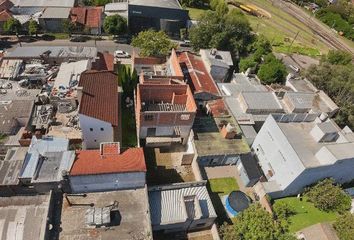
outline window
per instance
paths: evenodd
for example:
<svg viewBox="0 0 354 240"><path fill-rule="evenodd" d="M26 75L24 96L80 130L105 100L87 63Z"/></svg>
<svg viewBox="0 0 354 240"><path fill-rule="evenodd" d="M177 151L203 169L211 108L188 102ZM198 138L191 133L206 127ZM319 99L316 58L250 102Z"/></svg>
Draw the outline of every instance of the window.
<svg viewBox="0 0 354 240"><path fill-rule="evenodd" d="M202 227L206 225L206 223L200 223L195 226L199 227Z"/></svg>
<svg viewBox="0 0 354 240"><path fill-rule="evenodd" d="M190 114L182 114L180 117L181 120L186 121L190 119Z"/></svg>
<svg viewBox="0 0 354 240"><path fill-rule="evenodd" d="M147 114L145 115L144 116L144 120L147 121L152 121L154 117L152 114Z"/></svg>
<svg viewBox="0 0 354 240"><path fill-rule="evenodd" d="M93 128L90 128L90 131L93 131Z"/></svg>
<svg viewBox="0 0 354 240"><path fill-rule="evenodd" d="M104 128L100 128L101 131L104 131Z"/></svg>

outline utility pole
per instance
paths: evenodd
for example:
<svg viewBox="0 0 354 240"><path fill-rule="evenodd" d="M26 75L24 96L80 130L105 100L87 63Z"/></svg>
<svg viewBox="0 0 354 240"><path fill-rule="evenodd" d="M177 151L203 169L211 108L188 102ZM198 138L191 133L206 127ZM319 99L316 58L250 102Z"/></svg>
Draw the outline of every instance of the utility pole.
<svg viewBox="0 0 354 240"><path fill-rule="evenodd" d="M295 36L288 48L288 53L290 50L290 49L292 46L294 42L298 36L298 35L300 31L298 31Z"/></svg>

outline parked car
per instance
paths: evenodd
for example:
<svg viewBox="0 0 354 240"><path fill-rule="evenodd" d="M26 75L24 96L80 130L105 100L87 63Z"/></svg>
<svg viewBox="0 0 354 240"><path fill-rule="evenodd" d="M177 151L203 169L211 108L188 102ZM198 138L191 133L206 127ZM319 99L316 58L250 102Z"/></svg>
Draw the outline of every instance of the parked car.
<svg viewBox="0 0 354 240"><path fill-rule="evenodd" d="M115 36L113 39L113 40L115 43L126 44L130 44L131 40L132 39L128 36Z"/></svg>
<svg viewBox="0 0 354 240"><path fill-rule="evenodd" d="M89 38L85 36L74 36L70 38L70 41L73 42L87 42L85 41L89 40Z"/></svg>
<svg viewBox="0 0 354 240"><path fill-rule="evenodd" d="M117 58L130 58L130 55L126 52L122 50L116 50L114 53L114 57Z"/></svg>

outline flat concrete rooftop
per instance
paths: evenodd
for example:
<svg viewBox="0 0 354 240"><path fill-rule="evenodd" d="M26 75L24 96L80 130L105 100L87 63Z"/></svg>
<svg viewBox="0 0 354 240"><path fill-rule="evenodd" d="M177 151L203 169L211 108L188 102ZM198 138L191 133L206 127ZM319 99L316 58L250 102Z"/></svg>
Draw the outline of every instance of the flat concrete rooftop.
<svg viewBox="0 0 354 240"><path fill-rule="evenodd" d="M197 152L199 156L219 155L230 154L239 154L246 153L250 152L250 149L245 138L243 136L239 138L231 139L227 139L223 138L218 127L219 124L225 122L231 123L237 127L237 132L240 133L242 132L233 117L222 117L218 118L206 117L199 117L195 119L193 128L195 136L194 141Z"/></svg>
<svg viewBox="0 0 354 240"><path fill-rule="evenodd" d="M28 147L20 147L18 148L14 147L9 149L3 161L0 161L0 185L17 185L19 182L18 177L28 149Z"/></svg>
<svg viewBox="0 0 354 240"><path fill-rule="evenodd" d="M148 239L148 236L152 236L148 202L147 191L146 189L139 189L135 190L127 190L107 192L97 193L88 193L87 197L75 196L67 196L73 205L69 206L64 198L61 215L61 226L62 230L58 239L65 240L77 239L88 240L107 240L118 239L122 240L141 239ZM108 228L97 228L87 227L85 223L85 216L86 210L90 208L89 204L93 203L95 207L103 207L111 205L113 201L118 201L118 208L119 214L115 215L112 220L115 224L113 224Z"/></svg>
<svg viewBox="0 0 354 240"><path fill-rule="evenodd" d="M34 196L26 196L4 197L0 197L0 239L9 240L9 239L24 240L44 240L44 234L46 233L47 225L47 220L49 208L50 200L50 195L38 195Z"/></svg>

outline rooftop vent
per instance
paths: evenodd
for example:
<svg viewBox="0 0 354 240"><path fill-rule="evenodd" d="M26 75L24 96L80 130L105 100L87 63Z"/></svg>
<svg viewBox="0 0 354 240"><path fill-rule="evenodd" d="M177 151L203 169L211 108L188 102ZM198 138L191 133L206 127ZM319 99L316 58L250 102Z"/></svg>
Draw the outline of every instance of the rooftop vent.
<svg viewBox="0 0 354 240"><path fill-rule="evenodd" d="M110 155L115 155L120 154L120 143L118 142L108 142L104 143L101 143L100 146L100 154L101 156Z"/></svg>
<svg viewBox="0 0 354 240"><path fill-rule="evenodd" d="M226 126L225 124L221 130L221 133L224 138L227 139L234 139L237 135L237 129L235 125L230 123L229 122Z"/></svg>
<svg viewBox="0 0 354 240"><path fill-rule="evenodd" d="M214 48L210 50L210 54L214 56L217 54L217 49Z"/></svg>

